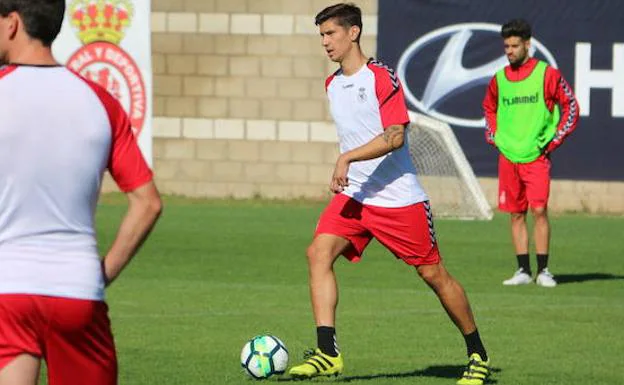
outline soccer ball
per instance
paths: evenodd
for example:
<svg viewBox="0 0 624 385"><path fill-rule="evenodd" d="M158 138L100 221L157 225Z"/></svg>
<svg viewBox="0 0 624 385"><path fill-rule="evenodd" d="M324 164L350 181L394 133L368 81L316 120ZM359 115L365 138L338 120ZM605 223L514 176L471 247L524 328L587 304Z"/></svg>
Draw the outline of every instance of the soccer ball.
<svg viewBox="0 0 624 385"><path fill-rule="evenodd" d="M243 348L241 354L241 364L247 374L256 379L260 379L267 378L274 374L283 374L288 364L288 352L286 347L280 339L271 335L261 335L253 338L246 343Z"/></svg>

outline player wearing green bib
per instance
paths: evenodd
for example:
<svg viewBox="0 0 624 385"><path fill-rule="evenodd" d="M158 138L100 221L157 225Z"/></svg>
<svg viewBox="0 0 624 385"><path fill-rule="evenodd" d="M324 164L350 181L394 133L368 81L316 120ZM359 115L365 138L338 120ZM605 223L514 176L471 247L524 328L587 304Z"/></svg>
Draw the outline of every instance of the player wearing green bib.
<svg viewBox="0 0 624 385"><path fill-rule="evenodd" d="M498 90L498 108L496 116L497 133L494 143L501 153L509 160L515 163L531 163L540 157L547 145L554 137L559 117L559 110L556 105L551 112L545 103L543 87L547 64L538 60L533 70L524 81L513 82L507 79L504 68L496 73L496 79Z"/></svg>
<svg viewBox="0 0 624 385"><path fill-rule="evenodd" d="M486 121L486 140L499 150L499 210L511 213L511 232L519 268L510 279L504 281L503 285L517 285L533 283L529 257L526 213L530 207L534 220L534 237L537 259L536 284L546 287L556 287L556 281L548 269L550 230L547 212L550 184L550 155L576 127L579 114L578 104L571 88L558 70L543 62L529 56L531 26L525 20L513 20L503 25L501 32L506 55L510 65L497 72L490 82L483 103Z"/></svg>

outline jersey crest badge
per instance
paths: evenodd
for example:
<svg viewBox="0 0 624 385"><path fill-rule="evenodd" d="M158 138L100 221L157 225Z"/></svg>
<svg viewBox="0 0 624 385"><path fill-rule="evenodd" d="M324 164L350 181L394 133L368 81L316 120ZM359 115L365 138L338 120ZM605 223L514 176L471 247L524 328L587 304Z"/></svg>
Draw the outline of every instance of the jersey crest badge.
<svg viewBox="0 0 624 385"><path fill-rule="evenodd" d="M364 87L360 87L358 91L358 100L362 103L366 102L367 98L366 94L366 90Z"/></svg>

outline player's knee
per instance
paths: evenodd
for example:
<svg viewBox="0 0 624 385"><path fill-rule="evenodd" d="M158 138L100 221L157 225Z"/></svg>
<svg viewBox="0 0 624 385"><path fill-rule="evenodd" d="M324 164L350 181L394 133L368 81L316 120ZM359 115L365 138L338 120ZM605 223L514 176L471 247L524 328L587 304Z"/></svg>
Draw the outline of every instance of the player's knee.
<svg viewBox="0 0 624 385"><path fill-rule="evenodd" d="M310 244L306 250L306 255L308 260L313 260L317 258L318 253L318 249L314 244Z"/></svg>
<svg viewBox="0 0 624 385"><path fill-rule="evenodd" d="M423 280L430 285L435 285L440 282L443 276L442 271L439 264L433 265L422 265L417 268L418 273Z"/></svg>
<svg viewBox="0 0 624 385"><path fill-rule="evenodd" d="M320 247L313 242L306 250L306 255L310 266L320 266L325 265L331 260L330 251L324 248Z"/></svg>
<svg viewBox="0 0 624 385"><path fill-rule="evenodd" d="M513 212L515 213L511 213L511 220L514 222L521 222L525 221L526 217L526 213L517 213Z"/></svg>
<svg viewBox="0 0 624 385"><path fill-rule="evenodd" d="M531 207L531 211L533 215L537 218L538 217L545 217L547 214L547 210L545 206L542 206L538 207Z"/></svg>

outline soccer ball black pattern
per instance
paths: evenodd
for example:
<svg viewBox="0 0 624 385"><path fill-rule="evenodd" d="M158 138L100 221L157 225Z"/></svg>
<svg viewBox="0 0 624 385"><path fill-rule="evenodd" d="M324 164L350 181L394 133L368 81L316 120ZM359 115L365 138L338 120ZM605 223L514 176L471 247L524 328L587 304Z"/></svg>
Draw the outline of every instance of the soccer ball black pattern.
<svg viewBox="0 0 624 385"><path fill-rule="evenodd" d="M256 379L260 379L267 378L275 374L283 374L287 367L288 363L288 352L286 347L280 339L271 335L259 335L248 341L244 346L241 353L241 364L247 374Z"/></svg>

